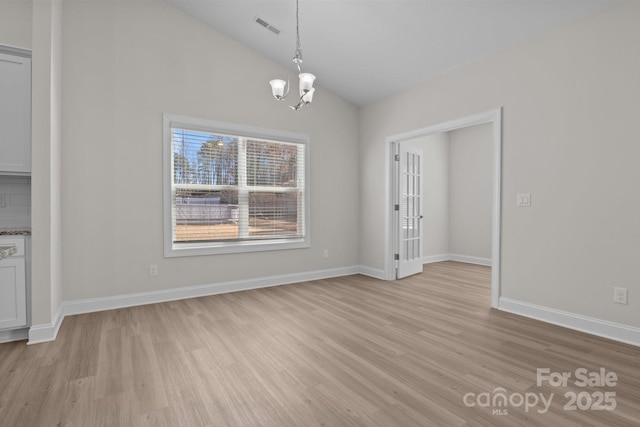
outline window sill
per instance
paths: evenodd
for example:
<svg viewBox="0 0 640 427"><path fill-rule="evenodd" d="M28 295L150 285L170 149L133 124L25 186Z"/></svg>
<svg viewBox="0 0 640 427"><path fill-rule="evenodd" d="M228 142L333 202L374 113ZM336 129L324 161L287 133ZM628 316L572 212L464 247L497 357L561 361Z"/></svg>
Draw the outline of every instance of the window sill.
<svg viewBox="0 0 640 427"><path fill-rule="evenodd" d="M254 241L226 243L213 243L209 242L203 243L184 243L169 245L171 247L163 253L166 258L175 257L202 256L208 255L231 254L281 250L301 249L310 247L309 239L299 238L299 239Z"/></svg>

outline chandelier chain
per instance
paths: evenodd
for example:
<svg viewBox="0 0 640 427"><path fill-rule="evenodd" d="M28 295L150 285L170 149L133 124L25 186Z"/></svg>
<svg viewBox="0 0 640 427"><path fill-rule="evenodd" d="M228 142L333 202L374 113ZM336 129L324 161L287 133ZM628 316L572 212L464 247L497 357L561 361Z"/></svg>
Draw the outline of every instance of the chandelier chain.
<svg viewBox="0 0 640 427"><path fill-rule="evenodd" d="M300 44L299 25L299 0L296 0L296 50L300 52Z"/></svg>
<svg viewBox="0 0 640 427"><path fill-rule="evenodd" d="M299 24L299 0L296 0L296 48L294 57L293 61L297 66L299 72L301 72L301 64L303 60L302 53L300 45Z"/></svg>

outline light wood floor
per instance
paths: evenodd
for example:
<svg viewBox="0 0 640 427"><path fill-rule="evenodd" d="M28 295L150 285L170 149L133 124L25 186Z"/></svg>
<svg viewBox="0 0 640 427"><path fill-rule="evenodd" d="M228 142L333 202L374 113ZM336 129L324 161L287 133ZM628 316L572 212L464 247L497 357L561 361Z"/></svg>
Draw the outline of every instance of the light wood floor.
<svg viewBox="0 0 640 427"><path fill-rule="evenodd" d="M395 282L383 282L360 275L77 316L65 318L56 342L27 346L24 342L0 344L0 426L350 426L571 426L640 426L640 349L500 312L490 309L490 271L485 267L449 262L427 265L423 274ZM553 372L572 372L581 367L595 372L602 367L618 375L617 387L576 387L572 378L567 387L536 386L536 369L547 367ZM492 393L499 387L517 403L527 393L554 395L550 412L539 414L542 404L527 411L521 407L467 407L462 400L467 393ZM564 410L566 392L615 392L616 410ZM495 408L508 411L508 415L491 415Z"/></svg>

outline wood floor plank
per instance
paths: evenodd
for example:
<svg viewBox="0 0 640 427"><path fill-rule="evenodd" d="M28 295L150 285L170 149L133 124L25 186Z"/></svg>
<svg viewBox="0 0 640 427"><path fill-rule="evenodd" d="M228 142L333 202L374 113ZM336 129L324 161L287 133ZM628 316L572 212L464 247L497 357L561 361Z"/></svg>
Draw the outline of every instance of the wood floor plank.
<svg viewBox="0 0 640 427"><path fill-rule="evenodd" d="M22 427L73 426L190 426L277 426L385 426L640 426L640 348L631 346L490 309L490 268L453 262L426 265L423 273L391 283L357 275L297 284L67 317L55 342L29 346L22 342L0 344L0 426ZM573 380L562 386L536 385L537 368L548 368L553 372L573 372L580 367L595 372L602 367L619 375L616 387L577 387ZM565 393L597 392L615 392L615 410L567 410ZM553 396L548 412L541 402L529 408L516 404L518 396ZM491 398L502 391L516 400L505 405L482 405L480 395Z"/></svg>

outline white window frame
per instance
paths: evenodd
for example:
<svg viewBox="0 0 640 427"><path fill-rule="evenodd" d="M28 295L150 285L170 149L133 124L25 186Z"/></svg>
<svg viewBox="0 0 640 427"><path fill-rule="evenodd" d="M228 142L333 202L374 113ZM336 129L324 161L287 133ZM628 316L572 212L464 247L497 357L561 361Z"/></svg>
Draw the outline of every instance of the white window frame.
<svg viewBox="0 0 640 427"><path fill-rule="evenodd" d="M223 122L164 113L163 118L163 194L164 216L164 257L194 256L294 249L310 247L310 155L310 139L308 135ZM287 238L232 241L180 243L173 243L172 195L173 169L172 128L182 128L213 133L214 134L235 135L243 137L301 144L304 146L304 194L303 237Z"/></svg>

